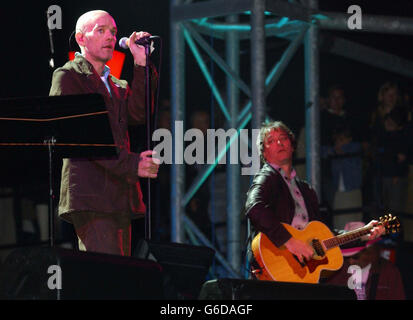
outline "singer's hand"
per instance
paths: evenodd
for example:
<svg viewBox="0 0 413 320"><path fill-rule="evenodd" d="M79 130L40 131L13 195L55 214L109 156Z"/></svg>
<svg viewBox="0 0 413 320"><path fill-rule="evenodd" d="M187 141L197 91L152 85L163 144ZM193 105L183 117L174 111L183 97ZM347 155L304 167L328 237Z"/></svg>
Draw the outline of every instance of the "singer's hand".
<svg viewBox="0 0 413 320"><path fill-rule="evenodd" d="M129 48L134 58L134 61L135 65L144 66L146 66L146 57L145 50L144 46L142 46L135 44L136 41L144 37L149 37L152 35L148 33L143 31L139 32L135 32L137 31L133 32L129 39Z"/></svg>
<svg viewBox="0 0 413 320"><path fill-rule="evenodd" d="M140 154L140 160L138 166L138 176L144 178L157 178L158 168L159 168L160 160L156 158L150 157L156 155L156 151L148 150L141 153Z"/></svg>

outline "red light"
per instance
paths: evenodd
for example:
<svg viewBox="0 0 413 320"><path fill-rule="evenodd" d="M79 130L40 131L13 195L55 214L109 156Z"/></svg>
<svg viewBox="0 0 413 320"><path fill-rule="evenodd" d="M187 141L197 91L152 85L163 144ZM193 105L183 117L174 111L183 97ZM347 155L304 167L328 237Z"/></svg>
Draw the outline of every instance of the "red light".
<svg viewBox="0 0 413 320"><path fill-rule="evenodd" d="M69 60L74 60L75 54L75 52L74 51L70 51L69 54Z"/></svg>
<svg viewBox="0 0 413 320"><path fill-rule="evenodd" d="M107 64L109 67L113 76L119 79L121 75L125 58L125 53L114 50L112 59L107 62ZM73 60L75 56L75 52L70 50L69 55L69 60Z"/></svg>

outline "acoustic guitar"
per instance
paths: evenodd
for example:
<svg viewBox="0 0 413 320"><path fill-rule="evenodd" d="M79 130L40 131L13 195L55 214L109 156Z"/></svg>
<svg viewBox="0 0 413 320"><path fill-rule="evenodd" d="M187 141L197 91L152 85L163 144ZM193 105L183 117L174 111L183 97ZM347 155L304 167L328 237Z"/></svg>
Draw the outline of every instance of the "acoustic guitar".
<svg viewBox="0 0 413 320"><path fill-rule="evenodd" d="M308 243L313 248L314 252L312 258L302 263L285 246L277 247L262 233L257 234L252 241L252 248L253 254L260 267L255 273L256 277L261 280L308 283L319 283L321 273L338 270L343 265L343 257L339 246L358 239L368 234L373 227L371 226L366 226L340 235L334 236L327 226L321 222L317 221L312 221L302 230L298 230L288 224L282 223L289 233L295 238ZM386 233L397 232L400 225L398 218L390 215L379 218L379 225L384 225Z"/></svg>

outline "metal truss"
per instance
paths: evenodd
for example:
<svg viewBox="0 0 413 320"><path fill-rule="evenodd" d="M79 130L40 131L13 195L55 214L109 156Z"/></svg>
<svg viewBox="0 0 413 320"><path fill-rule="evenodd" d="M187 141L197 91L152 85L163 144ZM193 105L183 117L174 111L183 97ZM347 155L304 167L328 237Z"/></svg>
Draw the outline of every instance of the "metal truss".
<svg viewBox="0 0 413 320"><path fill-rule="evenodd" d="M227 235L228 239L227 258L222 255L185 214L185 207L200 187L206 180L238 136L240 131L250 123L252 128L259 129L265 118L266 97L272 90L299 47L304 44L305 68L305 82L306 162L307 179L312 184L318 195L321 195L319 118L319 54L322 47L328 52L368 64L409 77L413 77L413 63L405 59L340 38L329 39L331 46L319 46L324 40L321 30L340 30L352 31L347 28L348 14L317 11L317 0L307 0L299 2L276 0L213 0L199 1L171 0L170 12L171 28L171 122L183 121L185 113L185 44L198 62L201 73L205 78L218 105L230 128L237 128L236 133L219 153L214 163L207 166L195 179L186 191L184 165L172 165L171 178L171 241L184 243L186 234L191 242L212 247L217 251L217 259L232 278L242 277L241 258L241 213L243 204L240 204L239 183L239 166L227 165ZM413 34L413 19L407 18L363 15L363 28L361 32L374 32L398 34ZM265 61L265 43L267 37L285 38L290 41L288 46L277 63L266 74ZM251 87L239 75L239 42L249 38L251 47ZM227 98L225 102L221 94L222 90L217 86L202 57L201 48L227 76ZM221 57L202 36L205 35L226 40L226 58ZM239 109L239 95L242 91L250 100ZM239 22L239 17L248 15L249 22ZM184 139L176 135L172 124L174 145L176 139Z"/></svg>

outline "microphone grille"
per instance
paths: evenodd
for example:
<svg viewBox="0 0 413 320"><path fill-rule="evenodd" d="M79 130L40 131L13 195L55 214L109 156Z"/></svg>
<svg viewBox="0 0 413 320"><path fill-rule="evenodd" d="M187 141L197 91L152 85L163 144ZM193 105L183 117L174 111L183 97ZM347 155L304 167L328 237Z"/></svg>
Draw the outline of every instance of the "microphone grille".
<svg viewBox="0 0 413 320"><path fill-rule="evenodd" d="M119 42L119 46L124 49L128 49L128 46L126 42L129 39L126 37L124 37L120 39Z"/></svg>

